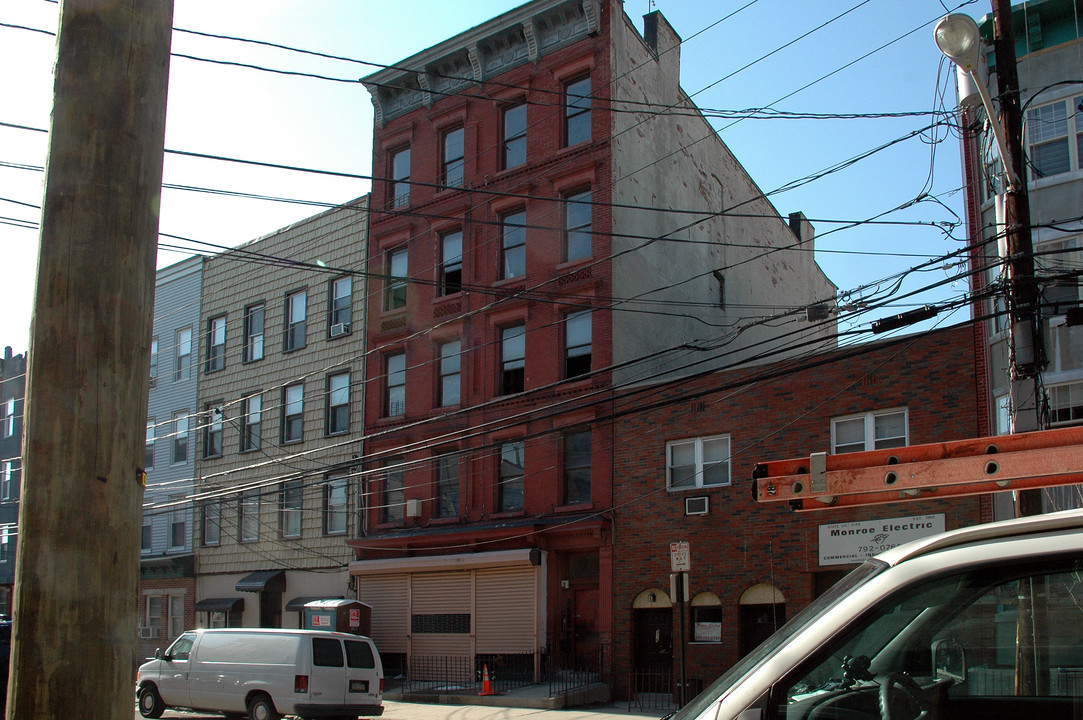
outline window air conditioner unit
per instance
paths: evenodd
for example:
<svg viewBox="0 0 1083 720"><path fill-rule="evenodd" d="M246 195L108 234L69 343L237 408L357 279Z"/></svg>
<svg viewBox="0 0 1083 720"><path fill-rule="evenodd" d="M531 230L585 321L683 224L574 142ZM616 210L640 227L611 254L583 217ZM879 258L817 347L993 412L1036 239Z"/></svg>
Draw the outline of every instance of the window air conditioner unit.
<svg viewBox="0 0 1083 720"><path fill-rule="evenodd" d="M156 639L159 635L159 628L155 627L141 627L139 630L139 634L141 639Z"/></svg>
<svg viewBox="0 0 1083 720"><path fill-rule="evenodd" d="M350 332L350 323L336 323L331 326L330 333L331 337L337 337L346 334Z"/></svg>
<svg viewBox="0 0 1083 720"><path fill-rule="evenodd" d="M709 497L705 496L701 497L685 498L685 515L705 515L709 513Z"/></svg>
<svg viewBox="0 0 1083 720"><path fill-rule="evenodd" d="M421 501L418 499L407 499L405 510L406 517L417 518L421 516Z"/></svg>

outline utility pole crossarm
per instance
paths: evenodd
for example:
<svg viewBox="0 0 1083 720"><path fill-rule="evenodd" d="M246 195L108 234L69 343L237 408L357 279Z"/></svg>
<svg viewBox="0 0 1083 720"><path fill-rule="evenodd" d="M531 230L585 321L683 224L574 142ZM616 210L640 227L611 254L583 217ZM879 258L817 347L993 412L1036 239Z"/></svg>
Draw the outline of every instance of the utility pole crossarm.
<svg viewBox="0 0 1083 720"><path fill-rule="evenodd" d="M981 494L1012 490L1036 489L1083 483L1083 426L836 455L819 453L803 458L758 463L753 474L753 495L758 502L788 502L794 510L804 511L893 502Z"/></svg>

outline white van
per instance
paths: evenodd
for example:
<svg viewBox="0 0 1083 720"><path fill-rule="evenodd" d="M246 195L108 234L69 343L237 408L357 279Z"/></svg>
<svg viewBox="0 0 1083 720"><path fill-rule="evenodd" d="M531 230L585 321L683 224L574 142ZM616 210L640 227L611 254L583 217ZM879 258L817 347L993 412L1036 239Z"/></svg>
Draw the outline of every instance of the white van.
<svg viewBox="0 0 1083 720"><path fill-rule="evenodd" d="M809 606L673 716L673 720L927 720L1037 718L1052 720L1083 718L1083 511L1075 510L960 529L900 546L866 562Z"/></svg>
<svg viewBox="0 0 1083 720"><path fill-rule="evenodd" d="M383 668L377 651L370 638L345 633L282 629L207 629L184 632L165 652L139 667L136 685L139 711L144 717L159 718L168 707L221 712L228 717L248 717L252 720L278 720L283 714L307 718L357 718L382 715Z"/></svg>

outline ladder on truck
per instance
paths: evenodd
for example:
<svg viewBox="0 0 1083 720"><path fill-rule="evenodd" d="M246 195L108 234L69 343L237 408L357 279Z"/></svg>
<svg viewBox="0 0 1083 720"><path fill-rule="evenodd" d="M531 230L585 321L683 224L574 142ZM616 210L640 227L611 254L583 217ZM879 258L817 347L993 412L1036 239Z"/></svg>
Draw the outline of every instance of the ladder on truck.
<svg viewBox="0 0 1083 720"><path fill-rule="evenodd" d="M823 452L812 453L808 457L757 463L753 473L753 495L758 502L787 502L797 512L902 501L970 495L1051 487L1083 483L1083 427L1063 428L834 455Z"/></svg>

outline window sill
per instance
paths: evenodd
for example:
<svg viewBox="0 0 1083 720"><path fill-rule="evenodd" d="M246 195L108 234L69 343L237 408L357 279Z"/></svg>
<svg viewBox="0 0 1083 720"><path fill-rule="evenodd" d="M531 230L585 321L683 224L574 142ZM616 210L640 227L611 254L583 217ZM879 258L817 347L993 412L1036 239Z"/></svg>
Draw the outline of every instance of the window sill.
<svg viewBox="0 0 1083 720"><path fill-rule="evenodd" d="M449 525L461 522L460 517L433 517L428 520L428 525Z"/></svg>
<svg viewBox="0 0 1083 720"><path fill-rule="evenodd" d="M593 509L593 505L592 501L582 502L558 506L554 508L554 512L561 513L565 513L576 512Z"/></svg>
<svg viewBox="0 0 1083 720"><path fill-rule="evenodd" d="M512 511L507 511L495 512L490 515L490 519L505 519L523 517L527 516L525 510L514 510Z"/></svg>
<svg viewBox="0 0 1083 720"><path fill-rule="evenodd" d="M248 365L260 362L264 360L266 356L262 356L262 357L244 360L242 360L242 365Z"/></svg>
<svg viewBox="0 0 1083 720"><path fill-rule="evenodd" d="M728 483L724 483L705 485L700 485L688 487L680 487L676 488L672 487L667 487L667 492L675 494L677 493L690 492L704 492L733 487L732 481Z"/></svg>

